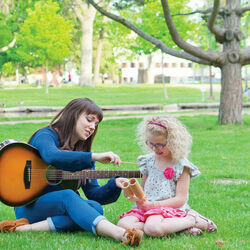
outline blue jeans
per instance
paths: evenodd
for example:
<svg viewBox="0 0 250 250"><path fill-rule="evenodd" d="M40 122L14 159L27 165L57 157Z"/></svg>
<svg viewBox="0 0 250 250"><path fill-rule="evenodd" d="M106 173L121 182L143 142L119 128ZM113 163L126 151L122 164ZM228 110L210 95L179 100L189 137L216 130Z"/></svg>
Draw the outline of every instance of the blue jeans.
<svg viewBox="0 0 250 250"><path fill-rule="evenodd" d="M24 206L19 207L15 207L15 213L17 219L22 218L27 218L30 224L41 221L47 220L52 231L66 231L85 230L92 233L96 234L96 226L101 220L106 219L103 215L103 211L102 207L98 202L90 200L85 200L80 196L71 190L67 189L67 190L56 191L45 194L38 198L34 203Z"/></svg>

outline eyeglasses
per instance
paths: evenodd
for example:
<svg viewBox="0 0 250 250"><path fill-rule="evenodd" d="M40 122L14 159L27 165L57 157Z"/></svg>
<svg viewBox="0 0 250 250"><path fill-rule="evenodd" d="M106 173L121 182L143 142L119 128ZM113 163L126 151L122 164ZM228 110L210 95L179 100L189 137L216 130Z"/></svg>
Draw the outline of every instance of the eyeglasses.
<svg viewBox="0 0 250 250"><path fill-rule="evenodd" d="M145 143L152 149L154 148L157 149L162 150L167 144L168 143L164 144L154 144L150 142L149 142L147 139Z"/></svg>

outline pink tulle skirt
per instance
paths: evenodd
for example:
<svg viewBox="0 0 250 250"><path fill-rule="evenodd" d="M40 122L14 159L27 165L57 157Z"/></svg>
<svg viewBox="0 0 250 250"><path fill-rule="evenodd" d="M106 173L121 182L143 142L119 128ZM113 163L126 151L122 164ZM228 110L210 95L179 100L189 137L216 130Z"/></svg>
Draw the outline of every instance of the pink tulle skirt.
<svg viewBox="0 0 250 250"><path fill-rule="evenodd" d="M138 218L140 222L145 222L149 216L154 215L162 215L164 219L165 218L171 218L184 217L188 214L186 212L179 209L176 209L168 207L161 207L157 208L153 208L145 211L141 209L135 208L127 212L124 213L119 217L122 218L126 216L134 216Z"/></svg>

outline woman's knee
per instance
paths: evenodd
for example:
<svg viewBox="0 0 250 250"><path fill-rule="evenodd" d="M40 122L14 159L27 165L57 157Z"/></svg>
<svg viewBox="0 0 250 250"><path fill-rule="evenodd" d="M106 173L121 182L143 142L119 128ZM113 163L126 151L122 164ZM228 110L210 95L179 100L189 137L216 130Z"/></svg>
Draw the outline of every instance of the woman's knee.
<svg viewBox="0 0 250 250"><path fill-rule="evenodd" d="M72 199L72 198L77 196L79 195L72 190L70 189L64 189L66 190L56 191L55 191L58 196L63 200L68 199Z"/></svg>
<svg viewBox="0 0 250 250"><path fill-rule="evenodd" d="M77 206L78 203L81 198L79 195L72 190L71 189L67 189L60 191L55 191L58 192L57 197L57 199L62 206L64 207L73 206Z"/></svg>
<svg viewBox="0 0 250 250"><path fill-rule="evenodd" d="M101 214L102 216L104 213L103 208L100 203L97 202L92 200L88 200L89 205L93 207L93 208L97 210L97 212Z"/></svg>

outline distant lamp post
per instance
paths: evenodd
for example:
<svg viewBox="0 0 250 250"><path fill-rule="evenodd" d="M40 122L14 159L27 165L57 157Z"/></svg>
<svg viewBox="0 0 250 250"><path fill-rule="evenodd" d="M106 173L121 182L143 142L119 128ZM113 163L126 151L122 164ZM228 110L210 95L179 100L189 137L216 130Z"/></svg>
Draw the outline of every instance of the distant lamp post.
<svg viewBox="0 0 250 250"><path fill-rule="evenodd" d="M162 75L162 80L164 95L165 99L168 99L167 89L166 87L164 73L164 54L161 50L161 61Z"/></svg>

